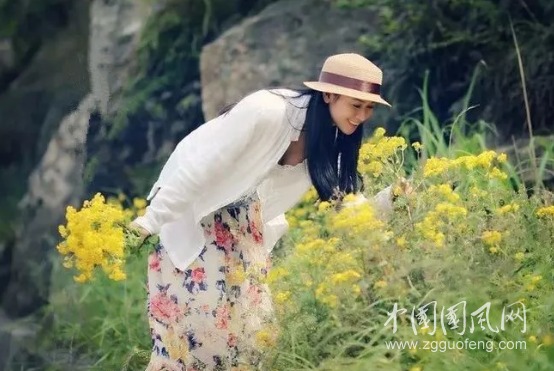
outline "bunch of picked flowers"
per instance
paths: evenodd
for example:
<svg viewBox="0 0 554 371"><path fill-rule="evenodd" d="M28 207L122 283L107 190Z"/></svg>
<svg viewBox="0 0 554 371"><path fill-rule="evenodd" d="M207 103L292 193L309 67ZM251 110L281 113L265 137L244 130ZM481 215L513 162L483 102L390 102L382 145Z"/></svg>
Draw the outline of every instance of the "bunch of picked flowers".
<svg viewBox="0 0 554 371"><path fill-rule="evenodd" d="M151 236L145 239L141 236L140 232L129 224L136 216L143 213L146 206L146 200L134 199L133 204L130 208L124 208L121 203L126 199L122 195L117 199L107 202L102 194L98 193L90 200L85 200L81 209L77 210L71 206L66 207L66 214L67 224L59 226L59 233L64 240L57 245L57 249L64 259L63 266L69 269L76 269L79 274L73 277L76 282L82 283L94 279L96 273L100 268L111 279L117 281L125 280L126 276L124 268L126 261L130 255L135 254L144 249L151 250L159 241L158 236Z"/></svg>

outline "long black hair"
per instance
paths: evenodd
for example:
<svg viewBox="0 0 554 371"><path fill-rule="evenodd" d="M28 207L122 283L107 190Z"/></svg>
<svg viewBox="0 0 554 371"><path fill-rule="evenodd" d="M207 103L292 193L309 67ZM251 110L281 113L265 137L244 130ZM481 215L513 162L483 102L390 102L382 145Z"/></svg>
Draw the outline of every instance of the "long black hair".
<svg viewBox="0 0 554 371"><path fill-rule="evenodd" d="M356 192L364 190L363 178L357 170L357 166L363 135L363 125L359 126L352 135L345 135L333 122L328 105L323 98L323 93L312 89L289 89L295 91L299 94L291 98L297 98L309 96L309 101L307 107L295 107L299 109L307 109L305 121L301 131L305 133L304 157L306 158L310 177L321 201L340 199L346 193ZM236 103L222 109L219 114L226 114ZM289 97L284 96L275 91L269 90L273 93L279 95L288 101ZM288 104L294 104L289 100Z"/></svg>

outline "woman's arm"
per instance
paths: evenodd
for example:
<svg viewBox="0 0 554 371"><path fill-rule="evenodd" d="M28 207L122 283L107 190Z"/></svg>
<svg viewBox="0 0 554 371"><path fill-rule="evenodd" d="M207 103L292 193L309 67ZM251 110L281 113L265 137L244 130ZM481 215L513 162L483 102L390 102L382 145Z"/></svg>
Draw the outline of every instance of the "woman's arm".
<svg viewBox="0 0 554 371"><path fill-rule="evenodd" d="M356 200L342 205L346 207L353 206L364 202L368 202L377 210L379 215L386 219L393 211L393 204L395 197L393 190L395 187L399 186L402 193L408 195L413 193L413 190L410 181L403 178L400 178L397 182L385 188L369 199L367 199L361 192L358 196Z"/></svg>
<svg viewBox="0 0 554 371"><path fill-rule="evenodd" d="M242 152L247 151L251 141L256 139L261 131L270 130L280 130L285 107L284 101L280 97L263 90L249 95L242 100L229 112L225 116L214 119L197 128L180 142L172 155L177 164L176 168L152 199L144 215L135 219L134 223L142 227L152 234L158 234L163 224L176 220L190 205L196 198L200 196L209 184L224 176L226 172L231 171L238 157Z"/></svg>

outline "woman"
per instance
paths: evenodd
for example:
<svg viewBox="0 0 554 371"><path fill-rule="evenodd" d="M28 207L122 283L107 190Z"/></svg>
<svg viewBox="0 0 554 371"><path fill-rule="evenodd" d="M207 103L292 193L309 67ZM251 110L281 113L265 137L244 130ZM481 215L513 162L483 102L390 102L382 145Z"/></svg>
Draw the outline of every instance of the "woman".
<svg viewBox="0 0 554 371"><path fill-rule="evenodd" d="M304 83L309 89L298 91L285 89L263 90L252 93L214 119L199 127L180 142L164 167L148 198L151 202L145 214L132 223L145 236L159 233L161 242L157 250L149 256L148 291L148 308L153 346L151 359L147 371L176 370L246 370L263 369L261 355L268 336L275 333L270 294L264 280L269 268L271 249L288 228L284 213L298 202L303 194L313 185L321 200L329 200L341 192L356 192L364 188L356 168L362 139L362 124L371 117L375 103L391 106L379 95L383 72L371 62L358 54L339 54L327 58L318 81ZM376 204L384 209L390 208L390 186L376 196Z"/></svg>

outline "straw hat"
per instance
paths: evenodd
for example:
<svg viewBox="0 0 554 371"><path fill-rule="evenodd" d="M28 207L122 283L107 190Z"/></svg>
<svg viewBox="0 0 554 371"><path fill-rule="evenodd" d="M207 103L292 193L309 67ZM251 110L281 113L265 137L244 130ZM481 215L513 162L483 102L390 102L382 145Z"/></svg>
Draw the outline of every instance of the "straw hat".
<svg viewBox="0 0 554 371"><path fill-rule="evenodd" d="M390 107L391 105L380 96L380 90L382 82L382 71L373 63L361 55L352 53L341 54L333 55L327 58L323 66L319 77L319 81L304 82L305 85L312 89L319 91L340 94L366 101L370 101L386 105Z"/></svg>

